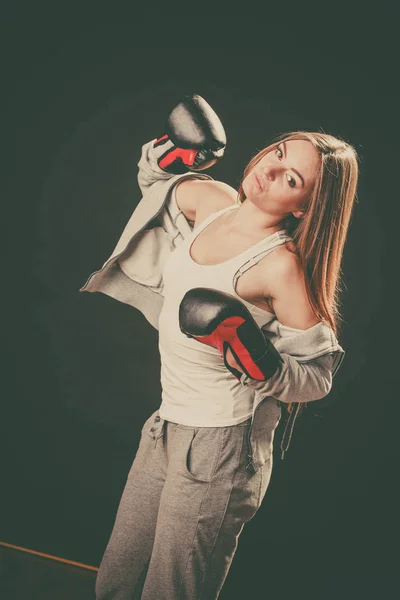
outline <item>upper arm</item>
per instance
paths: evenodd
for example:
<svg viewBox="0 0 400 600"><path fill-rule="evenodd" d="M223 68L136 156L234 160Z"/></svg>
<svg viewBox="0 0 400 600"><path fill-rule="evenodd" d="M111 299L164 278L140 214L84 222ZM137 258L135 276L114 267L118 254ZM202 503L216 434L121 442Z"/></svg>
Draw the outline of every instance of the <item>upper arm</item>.
<svg viewBox="0 0 400 600"><path fill-rule="evenodd" d="M271 302L276 316L280 323L289 327L304 330L316 325L320 321L315 314L309 301L306 289L305 279L299 258L294 254L282 249L267 266L266 280L268 287L267 295L271 298Z"/></svg>
<svg viewBox="0 0 400 600"><path fill-rule="evenodd" d="M219 181L192 178L194 179L185 179L177 184L176 189L176 199L178 206L188 220L195 222L196 225L210 214L237 202L237 192L229 185Z"/></svg>

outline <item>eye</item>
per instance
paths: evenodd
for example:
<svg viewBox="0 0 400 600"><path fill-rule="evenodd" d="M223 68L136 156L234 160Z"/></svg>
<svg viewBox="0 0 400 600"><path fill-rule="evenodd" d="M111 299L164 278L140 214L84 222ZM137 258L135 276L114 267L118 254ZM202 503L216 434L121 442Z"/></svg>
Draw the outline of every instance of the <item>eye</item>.
<svg viewBox="0 0 400 600"><path fill-rule="evenodd" d="M291 188L295 188L297 183L295 179L291 176L287 174L286 176L287 178L288 183ZM279 146L275 149L275 152L279 160L282 160L283 157L283 153Z"/></svg>
<svg viewBox="0 0 400 600"><path fill-rule="evenodd" d="M294 188L296 185L296 181L292 176L288 175L287 176L287 180L290 187Z"/></svg>

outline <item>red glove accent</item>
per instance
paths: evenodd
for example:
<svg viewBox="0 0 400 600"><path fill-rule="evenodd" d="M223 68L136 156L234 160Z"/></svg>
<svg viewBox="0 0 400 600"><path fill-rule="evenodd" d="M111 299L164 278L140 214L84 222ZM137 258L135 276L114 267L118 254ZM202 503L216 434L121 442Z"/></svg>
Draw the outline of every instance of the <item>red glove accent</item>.
<svg viewBox="0 0 400 600"><path fill-rule="evenodd" d="M226 318L222 323L221 322L211 334L202 337L192 336L197 340L203 343L216 348L220 350L226 365L226 353L229 346L237 362L250 377L257 380L264 380L265 376L255 362L247 349L242 343L239 338L237 332L238 327L246 322L244 318L236 316Z"/></svg>
<svg viewBox="0 0 400 600"><path fill-rule="evenodd" d="M159 165L161 169L168 170L168 167L179 157L186 166L192 166L197 155L198 151L189 149L176 148L170 152L160 159Z"/></svg>

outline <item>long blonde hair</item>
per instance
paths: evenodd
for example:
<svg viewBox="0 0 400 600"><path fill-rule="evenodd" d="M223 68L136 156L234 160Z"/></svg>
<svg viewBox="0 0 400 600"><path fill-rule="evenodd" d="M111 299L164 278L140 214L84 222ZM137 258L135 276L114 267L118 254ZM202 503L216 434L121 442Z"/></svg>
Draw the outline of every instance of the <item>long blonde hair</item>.
<svg viewBox="0 0 400 600"><path fill-rule="evenodd" d="M320 165L311 195L303 208L306 214L300 220L291 214L281 223L293 240L304 273L308 298L316 317L326 322L338 337L342 318L339 310L342 287L341 273L341 265L345 243L356 197L359 168L357 151L347 142L328 134L317 132L296 131L280 135L269 145L255 155L245 167L238 191L238 202L243 202L246 198L242 185L244 179L265 154L273 150L283 141L304 140L311 142L320 156ZM291 403L288 407L290 413L292 407Z"/></svg>

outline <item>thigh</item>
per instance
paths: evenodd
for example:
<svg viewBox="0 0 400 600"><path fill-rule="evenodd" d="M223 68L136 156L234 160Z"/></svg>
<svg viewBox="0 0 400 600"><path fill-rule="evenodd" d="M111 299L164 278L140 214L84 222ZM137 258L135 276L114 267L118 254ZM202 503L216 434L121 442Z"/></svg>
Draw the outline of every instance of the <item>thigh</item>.
<svg viewBox="0 0 400 600"><path fill-rule="evenodd" d="M146 422L142 429L139 447L128 475L125 487L122 494L111 535L100 566L96 584L97 597L130 598L139 578L150 558L154 537L160 498L165 480L166 468L165 457L162 440L164 421L160 420L157 410Z"/></svg>
<svg viewBox="0 0 400 600"><path fill-rule="evenodd" d="M168 450L169 462L166 483L162 493L153 551L143 593L143 600L155 597L162 599L196 598L216 598L226 576L237 545L237 539L245 522L251 519L259 507L262 484L260 472L251 473L246 470L248 450L248 424L239 426L218 428L185 428L168 424Z"/></svg>

